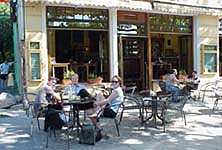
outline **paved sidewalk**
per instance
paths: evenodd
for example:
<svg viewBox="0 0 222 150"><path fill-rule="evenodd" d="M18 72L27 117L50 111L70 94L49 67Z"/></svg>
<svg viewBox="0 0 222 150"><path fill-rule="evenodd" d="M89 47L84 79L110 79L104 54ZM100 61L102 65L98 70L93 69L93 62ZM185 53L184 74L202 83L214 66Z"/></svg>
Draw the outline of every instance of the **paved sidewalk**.
<svg viewBox="0 0 222 150"><path fill-rule="evenodd" d="M173 118L173 123L167 124L165 133L164 133L161 125L156 128L152 127L152 123L141 126L138 122L138 111L129 111L124 113L124 117L120 127L120 132L121 136L117 137L116 131L113 120L101 120L102 124L106 124L106 128L103 131L111 137L109 139L100 141L94 146L78 144L78 140L74 139L70 140L70 149L81 150L120 150L186 150L222 150L222 116L219 110L210 116L209 113L212 107L212 100L210 99L203 103L199 101L195 102L191 101L185 106L187 122L187 126L185 126L178 112L170 112L170 118ZM15 110L12 109L8 110L0 110L0 114L6 114L13 117L0 118L0 150L38 150L45 149L46 133L39 131L35 126L32 138L29 134L29 121L22 110ZM66 141L59 137L55 139L52 137L49 142L49 150L60 149L67 149L67 145ZM221 111L222 112L221 106L219 106Z"/></svg>

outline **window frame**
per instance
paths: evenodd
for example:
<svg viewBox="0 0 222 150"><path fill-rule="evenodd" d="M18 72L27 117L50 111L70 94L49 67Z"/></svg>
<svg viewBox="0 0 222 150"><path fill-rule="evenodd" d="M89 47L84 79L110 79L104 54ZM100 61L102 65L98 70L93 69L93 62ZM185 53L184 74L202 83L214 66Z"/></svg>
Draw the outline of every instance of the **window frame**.
<svg viewBox="0 0 222 150"><path fill-rule="evenodd" d="M206 74L216 74L218 69L218 60L217 62L218 58L218 49L217 51L218 46L215 44L201 44L201 73ZM205 71L205 64L206 66L205 62L206 54L215 54L215 69L217 69L213 72L211 72ZM209 47L216 47L213 49L206 50L207 45Z"/></svg>
<svg viewBox="0 0 222 150"><path fill-rule="evenodd" d="M29 74L28 74L30 82L31 81L41 81L42 79L42 65L41 61L42 63L41 50L41 42L39 41L35 41L37 40L34 41L29 41L29 54L28 52L29 57L28 55L29 61ZM32 72L33 68L32 67L32 54L39 54L39 71L40 73L39 78L35 79L34 78ZM39 43L39 47L37 48L32 48L31 45L32 42L35 43L33 42Z"/></svg>

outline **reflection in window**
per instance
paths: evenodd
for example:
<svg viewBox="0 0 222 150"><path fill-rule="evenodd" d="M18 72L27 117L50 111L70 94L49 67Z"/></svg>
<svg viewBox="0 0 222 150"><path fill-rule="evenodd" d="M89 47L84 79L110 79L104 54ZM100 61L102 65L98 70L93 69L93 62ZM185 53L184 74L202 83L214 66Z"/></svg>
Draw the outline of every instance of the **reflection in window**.
<svg viewBox="0 0 222 150"><path fill-rule="evenodd" d="M145 30L145 26L144 24L128 23L119 23L118 26L118 34L124 34L139 35L144 36L146 34Z"/></svg>
<svg viewBox="0 0 222 150"><path fill-rule="evenodd" d="M140 41L136 40L124 40L123 43L123 52L125 57L130 56L134 56L139 55L139 54L141 51L140 45L141 45Z"/></svg>
<svg viewBox="0 0 222 150"><path fill-rule="evenodd" d="M204 72L217 72L217 67L216 69L217 65L216 63L217 61L216 57L217 59L217 54L209 53L205 53L204 62Z"/></svg>
<svg viewBox="0 0 222 150"><path fill-rule="evenodd" d="M192 17L186 16L167 15L166 15L152 14L150 16L150 22L151 28L150 26L151 32L171 32L188 33L192 33Z"/></svg>
<svg viewBox="0 0 222 150"><path fill-rule="evenodd" d="M107 10L99 9L90 9L76 8L56 7L47 7L48 27L51 28L55 27L56 28L84 28L103 29L108 29L108 12Z"/></svg>

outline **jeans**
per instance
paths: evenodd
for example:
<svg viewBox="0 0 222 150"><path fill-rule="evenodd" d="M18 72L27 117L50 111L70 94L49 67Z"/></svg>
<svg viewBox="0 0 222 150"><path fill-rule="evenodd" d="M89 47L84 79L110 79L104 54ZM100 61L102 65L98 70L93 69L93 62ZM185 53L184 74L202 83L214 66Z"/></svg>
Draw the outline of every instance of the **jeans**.
<svg viewBox="0 0 222 150"><path fill-rule="evenodd" d="M175 101L173 102L177 101L177 96L179 95L180 91L180 90L177 86L171 85L166 85L166 91L168 91L172 93L173 95L172 101Z"/></svg>

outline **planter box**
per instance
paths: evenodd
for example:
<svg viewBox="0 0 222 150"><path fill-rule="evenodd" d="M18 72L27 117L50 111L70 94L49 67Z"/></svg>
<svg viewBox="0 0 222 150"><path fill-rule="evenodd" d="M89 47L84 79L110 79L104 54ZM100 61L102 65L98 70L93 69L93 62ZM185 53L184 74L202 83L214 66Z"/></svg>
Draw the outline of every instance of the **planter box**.
<svg viewBox="0 0 222 150"><path fill-rule="evenodd" d="M104 78L98 77L96 78L92 78L91 80L91 78L87 80L88 84L101 84L103 79Z"/></svg>
<svg viewBox="0 0 222 150"><path fill-rule="evenodd" d="M188 75L179 75L179 79L182 80L180 79L184 80L182 79L188 79Z"/></svg>
<svg viewBox="0 0 222 150"><path fill-rule="evenodd" d="M72 84L72 81L69 79L63 79L62 82L63 85L68 85Z"/></svg>

